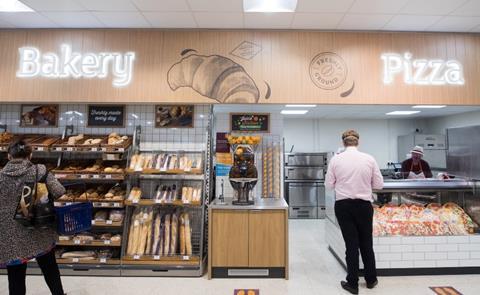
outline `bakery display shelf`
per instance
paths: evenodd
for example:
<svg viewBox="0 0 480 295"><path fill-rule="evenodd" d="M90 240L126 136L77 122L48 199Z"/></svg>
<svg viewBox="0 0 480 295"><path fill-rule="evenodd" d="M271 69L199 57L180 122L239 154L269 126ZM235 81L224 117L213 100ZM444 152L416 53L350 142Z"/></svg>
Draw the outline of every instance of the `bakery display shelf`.
<svg viewBox="0 0 480 295"><path fill-rule="evenodd" d="M85 135L83 138L74 144L68 144L69 138L71 137L67 137L56 143L52 145L52 151L61 152L101 152L101 144L107 142L107 136L103 135ZM92 139L97 139L102 141L95 144L83 144Z"/></svg>
<svg viewBox="0 0 480 295"><path fill-rule="evenodd" d="M65 264L69 264L67 265L74 264L78 264L99 265L97 264L104 265L118 265L122 264L120 259L110 258L100 258L90 259L68 258L57 258L57 263L62 265Z"/></svg>
<svg viewBox="0 0 480 295"><path fill-rule="evenodd" d="M172 202L160 202L159 200L147 199L142 199L138 200L125 200L125 205L130 206L166 206L187 207L199 207L202 205L201 202L184 202L181 200L176 200Z"/></svg>
<svg viewBox="0 0 480 295"><path fill-rule="evenodd" d="M184 175L201 176L203 179L203 170L201 169L181 170L177 169L173 170L168 170L164 171L156 169L145 169L137 171L129 168L128 167L125 171L129 174L142 175L160 175L173 176L180 175L180 176Z"/></svg>
<svg viewBox="0 0 480 295"><path fill-rule="evenodd" d="M91 202L94 209L95 208L124 208L124 205L125 206L123 201L112 201L92 200L75 200L73 201L55 201L54 204L55 207L60 207L67 206L78 203L82 203Z"/></svg>
<svg viewBox="0 0 480 295"><path fill-rule="evenodd" d="M202 174L146 174L140 173L136 175L138 175L140 179L162 180L184 180L203 181L204 179L204 175Z"/></svg>
<svg viewBox="0 0 480 295"><path fill-rule="evenodd" d="M115 222L111 220L102 221L96 220L92 220L92 227L107 227L116 228L123 227L123 221Z"/></svg>
<svg viewBox="0 0 480 295"><path fill-rule="evenodd" d="M56 245L59 246L75 246L96 247L121 247L121 243L120 241L116 242L114 242L110 240L102 240L84 241L78 240L72 239L74 240L61 240L57 241Z"/></svg>
<svg viewBox="0 0 480 295"><path fill-rule="evenodd" d="M56 136L44 135L34 140L30 143L34 151L43 152L49 152L49 149L52 144L54 144L60 140L61 138L60 136Z"/></svg>
<svg viewBox="0 0 480 295"><path fill-rule="evenodd" d="M127 256L122 256L122 264L127 265L151 265L174 266L198 266L200 263L200 256L163 256L141 255Z"/></svg>
<svg viewBox="0 0 480 295"><path fill-rule="evenodd" d="M106 143L104 143L100 144L100 151L101 151L105 153L122 153L126 152L133 142L132 137L129 136L127 140L125 140L122 144L116 145L110 145Z"/></svg>
<svg viewBox="0 0 480 295"><path fill-rule="evenodd" d="M12 134L13 137L8 140L0 141L0 152L5 152L8 150L8 146L13 142L18 139L23 138L27 143L31 145L34 151L49 151L49 147L61 138L58 136L44 135L34 134Z"/></svg>
<svg viewBox="0 0 480 295"><path fill-rule="evenodd" d="M106 181L122 181L125 179L125 175L122 173L78 173L67 171L58 170L54 170L53 172L56 178L60 180L83 180Z"/></svg>

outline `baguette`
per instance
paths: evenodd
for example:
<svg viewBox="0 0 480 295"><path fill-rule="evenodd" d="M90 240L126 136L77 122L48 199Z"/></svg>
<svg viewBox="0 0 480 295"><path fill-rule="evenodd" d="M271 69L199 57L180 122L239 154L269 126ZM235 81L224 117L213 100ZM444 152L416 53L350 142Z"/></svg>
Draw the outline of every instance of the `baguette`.
<svg viewBox="0 0 480 295"><path fill-rule="evenodd" d="M189 199L187 199L188 187L183 187L182 190L182 199L183 203L187 203L185 202Z"/></svg>
<svg viewBox="0 0 480 295"><path fill-rule="evenodd" d="M139 211L136 211L132 216L130 233L129 234L129 240L128 249L127 253L130 255L135 255L136 250L137 238L137 234L139 230L140 226L139 220L138 219Z"/></svg>
<svg viewBox="0 0 480 295"><path fill-rule="evenodd" d="M149 210L150 212L146 211L145 212L142 217L143 221L142 219L143 223L141 233L139 247L137 255L143 255L145 254L146 246L148 238L149 226L149 218L151 211Z"/></svg>
<svg viewBox="0 0 480 295"><path fill-rule="evenodd" d="M170 214L167 214L165 218L165 220L164 225L165 223L164 239L163 256L167 256L169 255L170 245L170 232L171 222L171 218Z"/></svg>
<svg viewBox="0 0 480 295"><path fill-rule="evenodd" d="M180 217L180 228L179 232L180 242L180 255L182 255L182 256L186 254L185 234L185 213L182 213Z"/></svg>
<svg viewBox="0 0 480 295"><path fill-rule="evenodd" d="M139 214L137 219L139 224L135 232L135 237L134 235L135 240L134 245L135 245L134 254L138 255L140 252L140 250L142 242L142 236L144 221L143 223L144 218L143 217L145 213L145 209L142 209Z"/></svg>
<svg viewBox="0 0 480 295"><path fill-rule="evenodd" d="M171 234L170 251L170 255L174 255L177 253L177 249L178 229L178 215L176 214L172 214L171 229Z"/></svg>
<svg viewBox="0 0 480 295"><path fill-rule="evenodd" d="M187 194L187 198L188 202L192 202L193 196L193 187L188 187Z"/></svg>
<svg viewBox="0 0 480 295"><path fill-rule="evenodd" d="M147 237L145 254L148 255L152 254L151 253L152 245L153 234L152 236L153 218L153 211L151 210L149 214L148 220L147 222L148 226L147 228L148 232Z"/></svg>
<svg viewBox="0 0 480 295"><path fill-rule="evenodd" d="M173 155L172 154L171 159L169 165L168 170L174 170L176 168L177 160L177 156Z"/></svg>
<svg viewBox="0 0 480 295"><path fill-rule="evenodd" d="M158 248L160 240L161 235L160 232L161 218L160 213L157 213L156 215L154 224L153 229L153 234L154 236L152 248L152 255L158 255Z"/></svg>
<svg viewBox="0 0 480 295"><path fill-rule="evenodd" d="M186 255L191 257L192 253L191 232L190 219L188 213L185 213L185 239Z"/></svg>
<svg viewBox="0 0 480 295"><path fill-rule="evenodd" d="M159 255L163 256L164 248L165 230L165 223L164 225L166 215L163 215L161 219L160 228L160 239L157 251L158 255Z"/></svg>

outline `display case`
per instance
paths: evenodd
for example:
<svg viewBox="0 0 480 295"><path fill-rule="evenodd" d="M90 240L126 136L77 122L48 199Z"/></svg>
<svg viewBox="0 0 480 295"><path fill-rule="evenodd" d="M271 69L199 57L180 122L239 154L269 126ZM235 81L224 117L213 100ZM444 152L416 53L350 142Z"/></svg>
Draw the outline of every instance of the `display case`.
<svg viewBox="0 0 480 295"><path fill-rule="evenodd" d="M373 232L374 236L373 241L379 275L416 275L441 274L480 273L480 237L479 230L480 196L478 191L479 183L460 179L446 180L424 179L426 180L386 180L383 189L375 192ZM327 208L326 239L330 250L340 263L345 266L345 245L334 212L335 196L333 190L327 190Z"/></svg>
<svg viewBox="0 0 480 295"><path fill-rule="evenodd" d="M206 151L161 151L140 149L131 159L127 170L129 179L129 193L125 203L128 213L124 231L126 235L125 241L122 251L122 275L133 276L202 276L204 267L204 250L205 200L209 193L206 183L208 182L209 156Z"/></svg>

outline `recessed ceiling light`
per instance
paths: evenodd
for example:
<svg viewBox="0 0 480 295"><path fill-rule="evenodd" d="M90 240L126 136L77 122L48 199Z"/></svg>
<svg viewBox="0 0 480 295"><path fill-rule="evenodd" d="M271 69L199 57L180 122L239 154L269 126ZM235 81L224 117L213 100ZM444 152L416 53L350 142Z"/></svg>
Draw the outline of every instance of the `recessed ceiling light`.
<svg viewBox="0 0 480 295"><path fill-rule="evenodd" d="M294 12L296 8L297 4L297 0L243 0L243 4L244 12Z"/></svg>
<svg viewBox="0 0 480 295"><path fill-rule="evenodd" d="M313 108L317 106L315 105L308 105L292 104L288 104L286 105L284 106L286 107L295 108L299 107L298 108L300 107L305 108Z"/></svg>
<svg viewBox="0 0 480 295"><path fill-rule="evenodd" d="M34 10L29 7L21 2L17 0L1 0L0 3L0 12L34 12Z"/></svg>
<svg viewBox="0 0 480 295"><path fill-rule="evenodd" d="M425 109L437 109L444 108L447 106L445 105L414 105L416 106L412 106L412 108L420 109L424 108Z"/></svg>
<svg viewBox="0 0 480 295"><path fill-rule="evenodd" d="M420 113L420 111L393 111L385 114L388 115L410 115L418 113Z"/></svg>
<svg viewBox="0 0 480 295"><path fill-rule="evenodd" d="M281 114L288 115L303 115L307 113L309 111L307 110L283 110L282 109Z"/></svg>

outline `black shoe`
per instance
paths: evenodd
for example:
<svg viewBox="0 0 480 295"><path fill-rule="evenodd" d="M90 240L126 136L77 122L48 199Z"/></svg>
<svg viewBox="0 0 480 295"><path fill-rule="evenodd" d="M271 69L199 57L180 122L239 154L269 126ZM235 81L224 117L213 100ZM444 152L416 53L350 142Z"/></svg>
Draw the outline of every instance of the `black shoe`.
<svg viewBox="0 0 480 295"><path fill-rule="evenodd" d="M367 283L366 286L368 289L373 289L374 287L378 285L378 280L375 280L375 281L371 283Z"/></svg>
<svg viewBox="0 0 480 295"><path fill-rule="evenodd" d="M352 287L345 281L341 281L341 285L343 289L344 289L352 294L359 294L358 286L357 288Z"/></svg>

